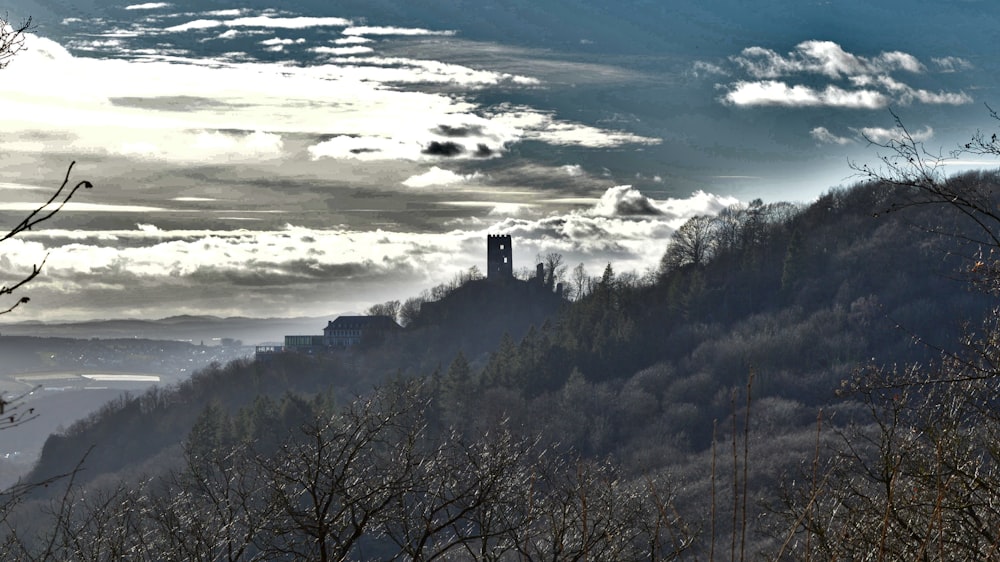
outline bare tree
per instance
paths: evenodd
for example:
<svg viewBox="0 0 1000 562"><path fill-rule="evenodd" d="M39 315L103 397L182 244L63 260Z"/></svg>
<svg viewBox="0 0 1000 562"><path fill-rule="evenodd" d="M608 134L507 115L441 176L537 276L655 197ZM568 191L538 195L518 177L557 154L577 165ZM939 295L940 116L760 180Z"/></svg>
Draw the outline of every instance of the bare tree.
<svg viewBox="0 0 1000 562"><path fill-rule="evenodd" d="M17 25L12 25L6 15L0 18L0 69L5 68L16 54L23 49L25 40L25 35L31 27L31 20L30 18Z"/></svg>
<svg viewBox="0 0 1000 562"><path fill-rule="evenodd" d="M536 256L536 260L543 265L544 276L543 283L550 290L554 290L556 283L560 282L564 276L568 266L564 265L564 259L562 254L555 252L551 252L543 256L540 255Z"/></svg>
<svg viewBox="0 0 1000 562"><path fill-rule="evenodd" d="M271 537L263 550L271 559L286 558L300 560L341 561L355 555L360 541L381 523L414 469L416 443L423 430L417 386L412 386L376 394L370 399L353 403L345 412L326 420L317 420L303 428L303 437L288 441L275 456L258 459L271 485L270 492L277 515L270 529Z"/></svg>
<svg viewBox="0 0 1000 562"><path fill-rule="evenodd" d="M1000 210L997 206L998 188L994 182L969 181L961 176L947 176L944 171L948 161L966 155L1000 156L1000 144L995 133L989 137L978 131L970 141L947 154L930 152L923 142L914 137L897 114L893 113L896 136L884 141L868 138L869 143L878 149L878 164L852 163L852 167L862 179L868 180L875 187L892 187L895 198L887 201L885 209L873 209L874 213L896 211L908 207L932 205L941 205L949 207L968 219L979 228L973 240L995 249L1000 248ZM990 109L991 118L1000 119L996 112Z"/></svg>
<svg viewBox="0 0 1000 562"><path fill-rule="evenodd" d="M384 303L373 305L367 309L366 314L369 316L385 316L393 319L394 320L398 320L402 308L400 300L391 300Z"/></svg>
<svg viewBox="0 0 1000 562"><path fill-rule="evenodd" d="M715 242L713 234L714 228L714 220L708 216L696 216L686 222L672 234L669 246L661 261L661 272L666 272L686 266L703 266L710 258L714 250Z"/></svg>

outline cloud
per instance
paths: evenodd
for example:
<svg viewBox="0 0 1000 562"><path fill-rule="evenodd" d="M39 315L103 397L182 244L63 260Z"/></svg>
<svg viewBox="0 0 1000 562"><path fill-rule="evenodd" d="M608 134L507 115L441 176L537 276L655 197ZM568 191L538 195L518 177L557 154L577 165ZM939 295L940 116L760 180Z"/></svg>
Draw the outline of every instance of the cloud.
<svg viewBox="0 0 1000 562"><path fill-rule="evenodd" d="M729 71L718 65L709 62L701 61L696 61L692 66L691 73L694 77L698 78L706 76L724 76L729 75Z"/></svg>
<svg viewBox="0 0 1000 562"><path fill-rule="evenodd" d="M832 107L860 109L880 109L888 106L889 98L882 93L872 90L859 90L849 91L831 84L821 91L802 85L790 86L783 82L772 80L752 82L739 81L733 84L730 91L725 94L723 98L726 103L738 106Z"/></svg>
<svg viewBox="0 0 1000 562"><path fill-rule="evenodd" d="M144 213L167 212L169 209L159 207L136 205L122 205L100 204L71 201L62 206L59 212L111 213ZM38 208L38 204L29 202L0 202L0 211L32 212Z"/></svg>
<svg viewBox="0 0 1000 562"><path fill-rule="evenodd" d="M441 31L431 30L420 28L409 28L386 26L382 27L378 26L352 26L347 28L342 32L346 36L363 36L367 35L388 36L451 36L455 35L455 31L445 30Z"/></svg>
<svg viewBox="0 0 1000 562"><path fill-rule="evenodd" d="M333 42L338 45L343 45L364 44L373 42L374 40L366 37L358 36L348 36L346 37L341 37L334 40Z"/></svg>
<svg viewBox="0 0 1000 562"><path fill-rule="evenodd" d="M810 131L810 135L820 144L829 144L846 145L854 142L851 138L837 136L832 133L825 127L820 126L814 128Z"/></svg>
<svg viewBox="0 0 1000 562"><path fill-rule="evenodd" d="M604 193L597 204L590 212L595 215L610 217L623 216L663 215L662 211L658 209L653 201L631 186L625 185L610 188Z"/></svg>
<svg viewBox="0 0 1000 562"><path fill-rule="evenodd" d="M351 20L335 17L309 17L305 16L293 17L276 17L265 15L244 17L228 20L202 19L192 21L165 28L165 32L176 33L214 28L223 26L233 28L251 27L262 28L301 29L315 27L345 27L351 25Z"/></svg>
<svg viewBox="0 0 1000 562"><path fill-rule="evenodd" d="M857 133L864 138L878 144L883 144L902 139L904 134L902 130L897 128L869 127L865 127L857 130ZM934 131L930 126L926 126L922 130L910 131L909 135L915 142L924 142L934 137Z"/></svg>
<svg viewBox="0 0 1000 562"><path fill-rule="evenodd" d="M849 53L836 43L829 41L819 41L813 40L799 43L791 52L784 56L770 49L755 46L746 48L738 55L729 58L752 76L759 79L768 78L772 79L797 74L819 74L833 79L864 74L879 74L902 70L913 73L923 72L924 67L914 56L898 51L884 52L875 57L867 58Z"/></svg>
<svg viewBox="0 0 1000 562"><path fill-rule="evenodd" d="M728 60L746 76L719 87L727 92L719 99L725 104L746 107L764 106L849 108L854 109L882 109L892 104L907 105L915 102L940 105L959 105L972 103L972 97L963 92L935 92L911 86L893 77L893 73L902 72L914 76L925 74L926 66L913 55L899 51L887 51L872 57L861 56L848 52L835 42L811 40L800 43L790 52L783 55L771 49L757 46L748 47ZM704 75L711 65L703 62L698 68ZM958 64L949 60L937 65Z"/></svg>
<svg viewBox="0 0 1000 562"><path fill-rule="evenodd" d="M125 10L151 10L165 8L172 6L172 4L163 2L152 2L150 3L146 3L129 5L125 7Z"/></svg>
<svg viewBox="0 0 1000 562"><path fill-rule="evenodd" d="M420 188L435 186L444 186L465 183L482 178L482 174L478 172L470 174L459 174L452 171L433 166L427 172L409 177L401 183L407 187Z"/></svg>
<svg viewBox="0 0 1000 562"><path fill-rule="evenodd" d="M530 204L510 203L500 203L493 206L488 215L492 217L496 216L501 217L515 217L528 215L532 214L535 205Z"/></svg>
<svg viewBox="0 0 1000 562"><path fill-rule="evenodd" d="M345 56L362 54L374 52L373 48L361 45L353 45L349 46L337 47L322 46L312 47L307 50L319 54L326 54L336 56Z"/></svg>
<svg viewBox="0 0 1000 562"><path fill-rule="evenodd" d="M957 93L940 92L935 93L922 89L917 89L892 78L888 76L866 76L851 77L852 84L860 87L879 86L892 93L901 104L908 105L915 101L931 104L960 105L971 103L973 99L963 92Z"/></svg>
<svg viewBox="0 0 1000 562"><path fill-rule="evenodd" d="M931 58L932 62L936 65L941 72L950 73L973 69L974 65L967 60L960 57L948 56L947 57Z"/></svg>
<svg viewBox="0 0 1000 562"><path fill-rule="evenodd" d="M557 119L553 114L536 110L523 106L504 104L497 108L497 112L491 115L491 120L499 122L520 131L523 138L537 140L556 145L571 146L583 146L596 148L620 146L632 144L645 145L654 145L662 142L659 138L646 137L628 132L603 129Z"/></svg>
<svg viewBox="0 0 1000 562"><path fill-rule="evenodd" d="M280 38L275 37L270 39L260 41L260 44L267 46L284 45L300 44L305 43L305 39L303 38L294 39Z"/></svg>

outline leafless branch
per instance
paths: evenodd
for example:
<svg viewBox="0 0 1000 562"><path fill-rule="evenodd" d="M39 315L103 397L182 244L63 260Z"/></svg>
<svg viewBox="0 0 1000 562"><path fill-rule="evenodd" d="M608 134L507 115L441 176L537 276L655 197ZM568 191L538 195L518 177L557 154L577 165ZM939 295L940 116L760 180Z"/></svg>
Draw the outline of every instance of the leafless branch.
<svg viewBox="0 0 1000 562"><path fill-rule="evenodd" d="M47 200L33 210L16 225L0 238L0 242L13 238L24 232L28 231L37 225L50 219L63 209L80 188L89 189L93 187L91 182L85 180L70 184L70 178L75 161L68 166L63 182ZM32 271L10 285L0 286L0 297L9 296L29 283L39 275L47 259L47 254L39 264L32 265ZM23 296L8 307L0 309L0 315L6 314L29 302L29 297ZM0 36L0 53L3 53L3 40Z"/></svg>

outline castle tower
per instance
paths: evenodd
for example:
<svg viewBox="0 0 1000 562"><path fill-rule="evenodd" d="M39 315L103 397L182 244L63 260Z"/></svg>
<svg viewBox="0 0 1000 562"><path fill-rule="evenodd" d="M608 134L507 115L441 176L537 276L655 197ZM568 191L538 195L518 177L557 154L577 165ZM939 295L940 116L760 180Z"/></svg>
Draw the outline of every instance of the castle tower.
<svg viewBox="0 0 1000 562"><path fill-rule="evenodd" d="M487 254L487 279L493 281L502 281L513 278L512 247L510 235L488 235Z"/></svg>

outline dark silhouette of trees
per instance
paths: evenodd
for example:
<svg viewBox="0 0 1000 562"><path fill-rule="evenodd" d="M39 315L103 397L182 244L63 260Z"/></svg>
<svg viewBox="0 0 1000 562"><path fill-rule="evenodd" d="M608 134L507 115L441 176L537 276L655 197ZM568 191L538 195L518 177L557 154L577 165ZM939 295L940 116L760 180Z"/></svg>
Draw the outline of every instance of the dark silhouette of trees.
<svg viewBox="0 0 1000 562"><path fill-rule="evenodd" d="M685 266L701 267L711 258L716 246L713 229L715 222L711 216L697 216L688 220L672 234L668 248L661 261L661 272L666 272L678 269Z"/></svg>
<svg viewBox="0 0 1000 562"><path fill-rule="evenodd" d="M369 316L385 316L391 318L395 321L399 318L402 307L400 300L391 300L384 303L373 305L367 309L366 314Z"/></svg>

